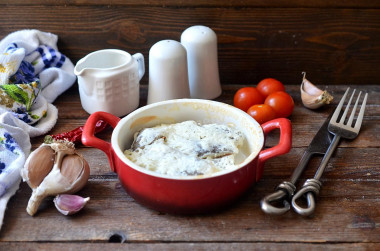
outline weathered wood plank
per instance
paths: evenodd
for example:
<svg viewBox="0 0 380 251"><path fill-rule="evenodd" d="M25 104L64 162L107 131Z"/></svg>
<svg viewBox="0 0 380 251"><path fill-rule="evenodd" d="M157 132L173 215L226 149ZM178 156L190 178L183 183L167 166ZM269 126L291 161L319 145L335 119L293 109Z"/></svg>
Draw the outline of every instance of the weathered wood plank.
<svg viewBox="0 0 380 251"><path fill-rule="evenodd" d="M368 148L359 150L355 148L338 148L333 155L328 164L323 175L322 180L326 179L354 181L376 180L380 180L380 166L377 164L380 163L380 158L378 148ZM269 178L289 178L291 174L298 164L303 154L305 149L301 148L294 148L289 153L269 160L265 166L264 177ZM315 156L310 162L302 177L307 178L312 178L317 169L322 159L320 156Z"/></svg>
<svg viewBox="0 0 380 251"><path fill-rule="evenodd" d="M380 31L379 9L299 8L265 8L195 7L183 8L162 6L156 7L146 7L123 5L37 5L28 5L22 6L6 4L2 6L0 36L3 37L13 31L28 28L34 28L59 34L59 49L75 62L91 51L106 48L120 48L131 53L142 52L148 62L149 50L154 43L164 39L179 40L182 32L189 26L201 24L211 27L218 34L219 50L219 64L222 84L248 84L266 77L280 78L286 84L298 84L300 71L310 72L310 76L318 83L335 84L379 84L380 59ZM147 83L147 73L142 80Z"/></svg>
<svg viewBox="0 0 380 251"><path fill-rule="evenodd" d="M168 6L185 8L183 7L232 7L236 8L241 7L270 7L274 8L283 7L314 8L379 8L380 6L378 2L369 0L357 1L352 0L344 1L328 1L328 2L319 0L307 1L291 0L287 1L275 0L270 1L250 0L235 1L231 0L225 0L221 1L215 0L179 1L173 0L147 0L143 1L125 0L100 0L96 1L84 0L36 0L32 1L18 0L13 0L12 2L6 4L19 5L49 5L53 6L60 5L75 5L79 6L84 5L101 5L112 6L116 5L121 6ZM6 1L2 0L0 4L6 3Z"/></svg>
<svg viewBox="0 0 380 251"><path fill-rule="evenodd" d="M69 217L59 214L54 207L52 201L45 200L38 214L34 217L27 215L25 209L30 191L24 183L16 196L12 198L7 210L3 228L0 234L1 241L25 242L32 241L69 241L73 242L82 241L108 241L111 236L116 233L124 235L127 242L314 242L335 243L348 242L353 243L380 242L380 203L378 194L374 196L361 195L342 197L323 197L318 200L315 214L311 217L302 217L291 211L282 216L276 216L264 215L259 206L259 201L265 193L267 185L257 184L252 191L230 207L218 213L194 216L178 216L159 213L140 205L127 195L117 180L97 180L90 183L79 193L84 196L90 196L91 200L83 211L76 215ZM345 186L344 181L339 186Z"/></svg>
<svg viewBox="0 0 380 251"><path fill-rule="evenodd" d="M314 243L262 243L258 242L242 243L220 243L216 242L206 243L194 243L190 242L180 243L125 243L121 244L111 243L42 243L26 243L4 242L0 244L0 249L5 250L39 250L43 251L56 250L80 250L84 251L107 250L112 250L116 251L121 250L143 251L148 250L207 250L212 251L235 250L275 250L279 251L298 250L308 250L312 251L317 250L354 250L358 251L371 250L376 250L380 249L380 244L376 243L344 243L340 244L328 243Z"/></svg>

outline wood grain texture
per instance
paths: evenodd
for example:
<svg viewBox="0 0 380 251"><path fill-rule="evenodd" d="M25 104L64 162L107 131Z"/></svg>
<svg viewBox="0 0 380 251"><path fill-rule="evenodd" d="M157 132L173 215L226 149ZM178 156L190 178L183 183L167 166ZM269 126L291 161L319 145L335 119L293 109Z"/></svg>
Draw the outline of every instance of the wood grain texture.
<svg viewBox="0 0 380 251"><path fill-rule="evenodd" d="M263 195L273 191L268 189L269 182L259 182L248 194L228 208L213 214L190 216L181 216L165 214L146 208L138 203L125 192L117 179L91 180L87 186L79 194L83 196L90 196L91 200L83 211L71 217L60 215L55 208L51 200L46 199L41 206L38 214L32 218L24 211L30 191L26 184L22 184L20 191L11 201L0 237L2 241L26 242L31 241L69 241L73 242L84 241L108 241L111 235L122 232L128 242L309 242L314 243L319 242L340 243L344 242L357 243L373 242L378 243L380 239L380 230L378 226L380 219L380 202L377 195L364 195L327 196L319 197L315 214L311 217L304 218L291 211L282 216L272 216L264 214L260 209L259 202ZM338 187L349 187L349 182L341 181ZM328 190L331 186L326 185L321 191ZM373 184L370 188L376 188Z"/></svg>
<svg viewBox="0 0 380 251"><path fill-rule="evenodd" d="M308 8L294 6L274 7L249 5L245 7L226 3L216 6L198 6L196 0L194 4L167 5L151 4L153 5L136 6L128 2L124 4L91 4L82 0L58 4L41 1L36 4L29 2L24 5L7 3L2 5L0 19L2 25L0 29L0 37L4 37L12 31L29 28L39 29L57 34L59 38L59 47L74 63L91 51L107 48L119 48L131 53L142 52L148 67L149 49L157 42L164 39L179 40L181 34L187 27L200 24L211 27L218 36L220 77L222 84L254 84L266 77L275 77L288 85L300 83L301 71L306 71L315 83L332 85L353 84L379 84L380 59L380 8L337 8L318 5L319 1L313 3L318 7ZM145 74L142 83L147 84L149 74Z"/></svg>
<svg viewBox="0 0 380 251"><path fill-rule="evenodd" d="M380 4L376 1L367 0L357 1L353 0L339 1L331 1L315 0L311 1L299 0L290 0L286 1L278 0L267 1L253 0L225 0L221 1L217 0L203 0L189 1L167 0L147 0L143 1L125 0L99 0L95 1L87 0L35 0L31 1L19 0L0 0L0 4L25 5L50 5L54 6L59 5L74 5L78 6L83 5L126 6L168 6L180 8L191 7L235 7L233 8L242 7L287 7L310 8L379 8Z"/></svg>
<svg viewBox="0 0 380 251"><path fill-rule="evenodd" d="M218 36L219 67L223 93L216 101L232 104L235 91L244 86L255 86L262 78L273 77L282 81L295 101L294 113L288 118L292 121L293 140L291 152L266 161L262 179L251 187L246 194L229 206L211 214L190 216L170 215L152 210L140 204L125 192L116 174L111 171L105 154L97 149L78 145L78 151L89 162L91 173L88 185L77 194L92 197L84 210L70 217L61 215L55 208L51 198L46 198L35 217L29 216L25 210L31 191L26 183L21 183L20 189L9 202L0 234L0 250L236 250L380 250L380 84L380 2L371 0L355 1L332 1L312 0L266 1L252 0L232 1L204 0L188 1L166 0L161 1L103 0L96 1L82 0L0 0L0 40L11 32L23 29L37 29L59 35L58 49L75 63L91 51L107 48L118 48L132 53L141 52L145 58L146 73L141 82L139 107L147 105L149 50L156 42L165 39L179 40L181 33L188 27L199 24L210 26ZM311 217L302 217L291 211L281 216L265 215L260 208L260 200L284 180L288 180L306 148L323 122L334 108L348 86L369 92L369 99L360 136L352 141L342 140L322 176L322 188L317 200L317 209ZM84 124L89 116L81 107L77 83L54 102L59 112L58 122L48 134L55 134L71 130ZM309 110L302 106L299 89L303 71L307 72L308 79L322 89L327 89L335 98L334 102L318 110ZM321 161L321 156L313 158L297 184L298 189L306 179L312 177ZM266 137L266 147L277 145L279 133L275 131ZM112 127L97 136L109 142L112 132ZM32 139L33 150L43 142L43 135Z"/></svg>
<svg viewBox="0 0 380 251"><path fill-rule="evenodd" d="M0 249L5 250L39 250L43 251L56 250L80 250L84 251L105 250L141 251L152 250L152 251L159 250L205 250L212 251L235 250L273 250L277 251L300 250L308 250L312 251L317 250L354 250L358 251L373 250L378 250L380 245L375 243L358 243L332 244L330 243L326 244L314 243L316 244L302 243L259 243L261 242L253 243L217 243L213 242L209 243L172 243L169 249L166 243L161 243L154 244L148 243L125 243L121 244L109 243L91 243L84 245L80 243L27 243L29 244L21 243L8 243L0 243Z"/></svg>
<svg viewBox="0 0 380 251"><path fill-rule="evenodd" d="M100 250L105 248L133 250L147 249L158 250L194 249L198 250L263 249L277 250L302 249L312 250L329 249L377 250L380 242L380 192L379 188L380 180L379 134L380 90L379 86L351 86L368 91L370 95L369 104L363 126L363 131L355 141L341 143L330 161L322 178L322 188L317 200L317 209L311 217L302 217L291 211L282 216L269 216L261 211L259 203L263 196L273 192L275 187L284 180L288 180L307 146L322 122L333 109L345 90L346 86L329 86L329 89L337 98L332 105L316 111L308 110L300 104L298 86L287 86L287 91L295 98L296 108L291 118L293 128L293 147L290 152L267 161L262 179L250 188L247 193L229 206L211 214L190 216L169 215L152 210L140 204L127 194L120 183L115 173L111 172L106 156L100 150L78 145L78 151L90 162L91 174L88 184L77 194L92 198L83 211L70 217L59 214L52 203L52 198L45 199L35 217L28 216L25 210L31 191L26 183L22 183L19 190L9 203L3 227L0 233L0 248L22 249L26 247L47 250L53 246L64 249L74 249L78 248ZM88 116L81 107L75 85L54 103L60 111L60 118L51 133L56 133L71 129L84 123ZM312 177L321 159L315 156L310 162L308 168L302 175L296 186L301 186L305 179ZM223 89L223 95L218 98L219 102L231 103L232 94L240 87L235 85L226 85ZM267 136L268 147L276 144L278 136L274 133ZM100 133L99 138L109 140L112 129ZM42 141L42 136L32 139L33 146L37 147ZM116 240L125 244L104 244ZM146 93L146 86L141 86L141 93ZM144 104L143 94L140 105Z"/></svg>

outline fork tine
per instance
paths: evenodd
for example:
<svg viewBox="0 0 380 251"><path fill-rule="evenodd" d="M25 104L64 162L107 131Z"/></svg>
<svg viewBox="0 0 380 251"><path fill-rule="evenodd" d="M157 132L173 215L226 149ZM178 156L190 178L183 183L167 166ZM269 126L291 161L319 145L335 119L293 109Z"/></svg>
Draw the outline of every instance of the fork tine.
<svg viewBox="0 0 380 251"><path fill-rule="evenodd" d="M356 90L354 89L352 94L351 95L351 96L347 104L343 114L341 118L340 119L339 123L344 123L345 119L352 101L354 95Z"/></svg>
<svg viewBox="0 0 380 251"><path fill-rule="evenodd" d="M344 103L344 101L350 88L348 87L345 93L341 99L330 121L337 122L337 120L341 110Z"/></svg>
<svg viewBox="0 0 380 251"><path fill-rule="evenodd" d="M364 113L366 106L367 99L368 93L366 93L364 97L363 101L361 105L361 108L356 121L355 126L355 130L359 131L361 126L364 114Z"/></svg>
<svg viewBox="0 0 380 251"><path fill-rule="evenodd" d="M354 120L354 115L355 115L358 103L359 100L362 92L360 91L356 100L355 104L353 108L349 119L347 123L347 125L351 127L352 126L353 118Z"/></svg>

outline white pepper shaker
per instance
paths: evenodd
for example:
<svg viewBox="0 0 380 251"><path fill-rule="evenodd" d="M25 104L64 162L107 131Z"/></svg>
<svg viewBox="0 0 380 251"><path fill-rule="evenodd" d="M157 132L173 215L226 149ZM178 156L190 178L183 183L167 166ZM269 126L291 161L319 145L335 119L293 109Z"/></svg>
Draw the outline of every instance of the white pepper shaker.
<svg viewBox="0 0 380 251"><path fill-rule="evenodd" d="M162 40L152 46L149 52L149 82L147 103L149 104L161 101L173 99L188 98L190 97L187 63L187 57L186 50L182 44L174 40Z"/></svg>
<svg viewBox="0 0 380 251"><path fill-rule="evenodd" d="M222 89L220 83L218 66L217 37L214 31L208 27L199 25L187 28L181 35L181 43L186 49L187 53L188 69L190 93L190 98L211 99L217 98L222 93Z"/></svg>

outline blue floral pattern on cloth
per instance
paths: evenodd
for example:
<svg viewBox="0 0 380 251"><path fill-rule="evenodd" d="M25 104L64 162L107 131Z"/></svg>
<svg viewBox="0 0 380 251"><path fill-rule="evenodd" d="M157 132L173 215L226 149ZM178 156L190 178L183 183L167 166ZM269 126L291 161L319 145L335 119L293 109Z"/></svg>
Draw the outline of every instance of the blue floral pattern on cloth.
<svg viewBox="0 0 380 251"><path fill-rule="evenodd" d="M11 157L13 155L19 155L21 150L19 146L15 140L9 133L4 130L0 130L0 150L2 153L0 156L0 174L4 171L6 170L7 165L9 165L5 159L4 155L2 154L6 154L7 157Z"/></svg>
<svg viewBox="0 0 380 251"><path fill-rule="evenodd" d="M5 163L1 162L1 159L0 162L0 174L1 174L3 170L4 170L6 166Z"/></svg>
<svg viewBox="0 0 380 251"><path fill-rule="evenodd" d="M4 133L4 139L0 139L0 140L4 145L6 149L12 152L14 152L14 151L16 148L17 143L15 141L12 136L8 133Z"/></svg>
<svg viewBox="0 0 380 251"><path fill-rule="evenodd" d="M5 127L0 126L0 199L10 186L12 186L15 181L19 176L19 166L18 160L23 159L25 155L19 144L18 144L13 136L9 133Z"/></svg>
<svg viewBox="0 0 380 251"><path fill-rule="evenodd" d="M38 77L36 77L34 72L35 72L34 68L32 64L26 61L22 61L16 73L12 76L9 79L11 83L16 84L39 82L39 81ZM37 93L34 94L37 95Z"/></svg>
<svg viewBox="0 0 380 251"><path fill-rule="evenodd" d="M20 65L17 71L14 75L10 77L9 82L15 84L31 83L35 82L39 82L39 77L35 74L35 70L32 64L28 62L23 60ZM5 53L11 54L17 51L18 47L16 43L11 43L5 51ZM38 92L34 94L37 96Z"/></svg>
<svg viewBox="0 0 380 251"><path fill-rule="evenodd" d="M39 111L38 115L31 110L32 106L41 90L41 86L38 74L36 73L32 63L22 60L19 64L17 71L15 68L16 60L24 49L18 48L17 43L11 43L2 55L3 59L8 59L6 63L2 65L0 63L0 74L5 74L5 76L12 74L8 79L8 82L2 83L0 86L0 106L5 109L13 113L15 117L16 117L28 124L33 124L46 115L47 110ZM13 55L16 58L12 58Z"/></svg>

